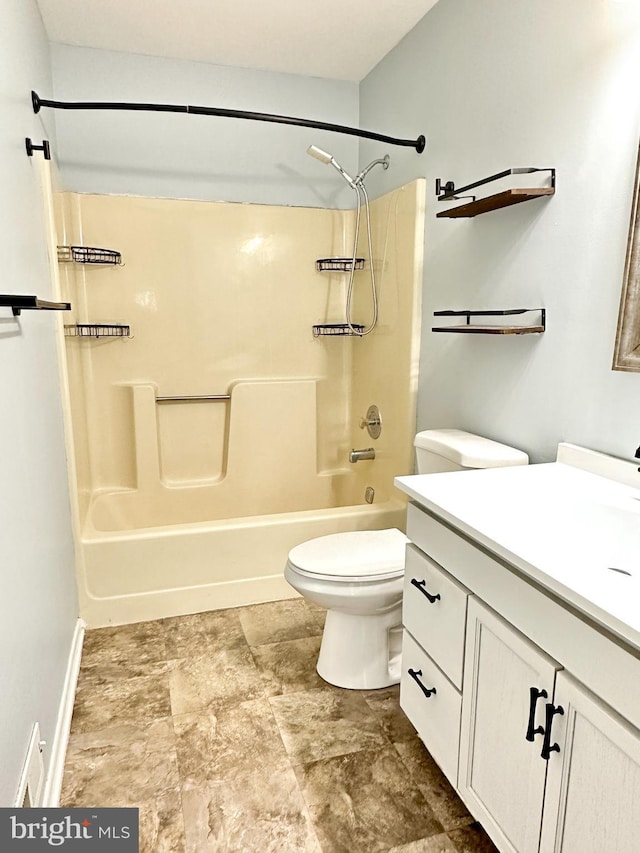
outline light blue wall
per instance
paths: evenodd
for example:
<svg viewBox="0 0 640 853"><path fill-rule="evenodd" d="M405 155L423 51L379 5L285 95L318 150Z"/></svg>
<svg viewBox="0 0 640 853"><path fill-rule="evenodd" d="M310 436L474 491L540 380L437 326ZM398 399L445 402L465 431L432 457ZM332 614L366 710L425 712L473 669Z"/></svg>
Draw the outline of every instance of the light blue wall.
<svg viewBox="0 0 640 853"><path fill-rule="evenodd" d="M358 138L329 132L276 124L227 118L159 113L57 111L56 118L58 133L57 152L65 188L75 191L310 206L351 207L354 194L332 169L305 155L310 143L332 152L348 171L357 167ZM358 87L355 83L97 50L54 44L52 48L55 99L184 104L218 107L300 117L358 127ZM51 92L42 92L41 97L52 97Z"/></svg>
<svg viewBox="0 0 640 853"><path fill-rule="evenodd" d="M390 170L372 172L370 183L376 194L421 175L428 177L422 345L418 415L418 427L457 426L511 443L529 452L534 460L552 460L558 440L566 440L627 457L640 445L640 375L611 371L639 132L640 16L638 3L605 0L441 0L416 27L360 84L360 123L384 132L411 135L424 132L428 141L425 155L395 149ZM435 178L452 179L460 186L514 166L556 166L558 194L549 201L535 201L469 219L436 219ZM433 334L433 310L530 307L547 306L548 330L543 336L505 337ZM372 147L361 144L362 161L371 159Z"/></svg>
<svg viewBox="0 0 640 853"><path fill-rule="evenodd" d="M69 651L78 613L62 419L53 318L49 312L27 311L17 324L8 308L0 308L0 447L3 451L0 478L0 673L2 700L0 704L0 807L13 805L32 726L37 720L47 744L43 754L48 764ZM50 88L49 52L35 0L4 0L0 5L0 212L3 225L0 231L0 255L3 259L2 292L51 296L37 156L27 158L23 141L28 135L38 143L52 135L32 112L29 94L31 88Z"/></svg>

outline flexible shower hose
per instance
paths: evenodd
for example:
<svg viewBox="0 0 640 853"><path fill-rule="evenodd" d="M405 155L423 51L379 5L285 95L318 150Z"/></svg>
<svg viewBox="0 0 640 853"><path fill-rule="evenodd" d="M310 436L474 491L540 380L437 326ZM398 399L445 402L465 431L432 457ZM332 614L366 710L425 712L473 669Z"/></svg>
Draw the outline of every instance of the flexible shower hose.
<svg viewBox="0 0 640 853"><path fill-rule="evenodd" d="M346 303L346 322L351 332L355 335L362 337L367 335L375 329L378 317L378 307L374 271L369 200L364 183L360 180L356 180L352 185L357 197L356 219L352 260L348 285ZM357 253L357 247L359 235L361 207L361 190L364 197L366 214L370 274L373 309L373 316L371 324L362 330L354 326L351 319L351 305Z"/></svg>

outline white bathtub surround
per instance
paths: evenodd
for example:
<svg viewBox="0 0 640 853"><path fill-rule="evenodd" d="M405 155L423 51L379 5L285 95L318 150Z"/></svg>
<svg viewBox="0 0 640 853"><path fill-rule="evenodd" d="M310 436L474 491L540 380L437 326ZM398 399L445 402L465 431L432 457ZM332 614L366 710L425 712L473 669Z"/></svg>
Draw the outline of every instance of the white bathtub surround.
<svg viewBox="0 0 640 853"><path fill-rule="evenodd" d="M102 267L60 263L60 292L75 306L69 323L118 322L131 326L131 338L64 338L68 431L75 505L81 614L91 628L279 599L293 595L281 572L289 549L308 539L338 532L404 526L404 497L393 490L393 475L413 470L411 438L415 416L425 181L419 179L372 202L373 239L379 307L379 327L368 338L313 338L312 325L344 320L346 274L316 270L317 258L345 256L353 231L353 211L75 194L54 196L59 243L103 246L122 252L123 266ZM360 419L374 401L385 416L384 432L376 442L376 462L350 466L349 451L361 443ZM371 310L369 292L355 287L353 311L367 319ZM368 487L376 493L373 505L364 500Z"/></svg>

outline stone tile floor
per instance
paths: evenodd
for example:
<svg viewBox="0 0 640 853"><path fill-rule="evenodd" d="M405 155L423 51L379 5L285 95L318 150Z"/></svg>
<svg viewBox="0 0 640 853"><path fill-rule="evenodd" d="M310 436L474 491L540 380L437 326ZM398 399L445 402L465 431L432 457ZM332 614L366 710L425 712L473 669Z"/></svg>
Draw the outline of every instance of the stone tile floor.
<svg viewBox="0 0 640 853"><path fill-rule="evenodd" d="M423 746L398 705L398 687L372 691L352 691L331 687L314 671L325 615L300 598L118 627L90 630L86 634L60 804L67 807L135 806L140 808L141 851L148 853L384 853L495 853L494 846L460 801Z"/></svg>

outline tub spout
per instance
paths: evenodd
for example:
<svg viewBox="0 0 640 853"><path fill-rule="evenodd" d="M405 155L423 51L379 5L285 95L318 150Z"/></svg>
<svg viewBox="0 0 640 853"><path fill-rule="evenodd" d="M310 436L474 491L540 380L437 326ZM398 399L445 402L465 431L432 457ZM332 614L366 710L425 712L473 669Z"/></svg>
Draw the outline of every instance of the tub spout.
<svg viewBox="0 0 640 853"><path fill-rule="evenodd" d="M375 448L369 448L365 449L357 450L353 449L349 454L349 460L352 464L362 460L371 460L375 459Z"/></svg>

